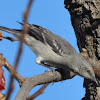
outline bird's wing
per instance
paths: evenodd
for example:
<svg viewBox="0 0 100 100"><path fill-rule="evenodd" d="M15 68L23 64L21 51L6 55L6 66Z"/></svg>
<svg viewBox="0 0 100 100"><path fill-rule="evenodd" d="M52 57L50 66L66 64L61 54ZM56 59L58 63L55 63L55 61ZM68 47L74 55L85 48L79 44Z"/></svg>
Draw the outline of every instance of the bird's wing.
<svg viewBox="0 0 100 100"><path fill-rule="evenodd" d="M29 29L28 34L32 36L36 39L42 42L46 45L50 47L54 52L60 55L66 56L64 55L72 55L77 53L75 49L65 40L59 36L54 34L50 31L46 29L36 25L32 25L27 23ZM0 30L5 31L9 33L11 33L16 36L19 40L20 37L21 32L22 34L22 30L18 30L6 28L7 27L0 26ZM19 23L23 25L23 24L19 22Z"/></svg>
<svg viewBox="0 0 100 100"><path fill-rule="evenodd" d="M75 54L77 53L75 49L65 40L59 36L54 34L48 30L39 26L35 25L28 24L28 27L30 31L28 34L30 35L34 35L34 37L42 42L46 45L50 47L54 52L62 56L70 55Z"/></svg>

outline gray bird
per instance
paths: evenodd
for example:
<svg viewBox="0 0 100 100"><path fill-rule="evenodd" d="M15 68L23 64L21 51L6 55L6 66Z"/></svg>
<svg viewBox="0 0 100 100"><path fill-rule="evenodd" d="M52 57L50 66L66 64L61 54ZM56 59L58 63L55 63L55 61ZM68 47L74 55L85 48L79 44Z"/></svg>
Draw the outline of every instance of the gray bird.
<svg viewBox="0 0 100 100"><path fill-rule="evenodd" d="M64 70L68 70L73 72L87 79L89 79L98 83L96 80L95 76L94 71L91 65L83 56L79 55L73 47L65 40L59 36L54 34L48 30L39 26L30 24L27 23L28 31L28 32L25 37L25 43L36 55L37 56L36 63L43 66L48 67L48 65L52 67L60 68ZM13 34L16 38L20 41L22 33L22 30L11 29L1 26L0 25L0 30ZM19 24L23 25L22 23Z"/></svg>

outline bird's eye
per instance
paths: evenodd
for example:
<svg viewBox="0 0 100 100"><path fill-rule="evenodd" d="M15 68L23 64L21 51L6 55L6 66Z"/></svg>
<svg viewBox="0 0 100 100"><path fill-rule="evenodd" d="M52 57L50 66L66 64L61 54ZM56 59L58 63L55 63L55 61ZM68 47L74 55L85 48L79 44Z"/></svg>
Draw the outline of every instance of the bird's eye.
<svg viewBox="0 0 100 100"><path fill-rule="evenodd" d="M90 71L87 67L86 72L90 72Z"/></svg>

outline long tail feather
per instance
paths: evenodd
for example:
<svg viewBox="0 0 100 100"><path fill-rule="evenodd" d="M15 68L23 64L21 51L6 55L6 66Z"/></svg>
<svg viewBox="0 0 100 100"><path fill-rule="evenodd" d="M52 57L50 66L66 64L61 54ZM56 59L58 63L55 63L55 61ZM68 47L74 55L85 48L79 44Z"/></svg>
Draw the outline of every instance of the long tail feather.
<svg viewBox="0 0 100 100"><path fill-rule="evenodd" d="M17 33L20 31L22 30L20 30L12 29L1 26L0 25L0 30L7 32L12 34Z"/></svg>

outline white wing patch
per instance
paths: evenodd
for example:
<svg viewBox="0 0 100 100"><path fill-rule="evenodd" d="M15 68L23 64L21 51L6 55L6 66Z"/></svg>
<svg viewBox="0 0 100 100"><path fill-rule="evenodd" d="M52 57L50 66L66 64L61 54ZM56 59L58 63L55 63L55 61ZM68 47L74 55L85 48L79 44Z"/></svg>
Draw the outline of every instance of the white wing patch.
<svg viewBox="0 0 100 100"><path fill-rule="evenodd" d="M47 34L43 33L42 34L44 41L45 44L56 53L60 55L65 55L65 53L62 48L60 44L55 40Z"/></svg>

